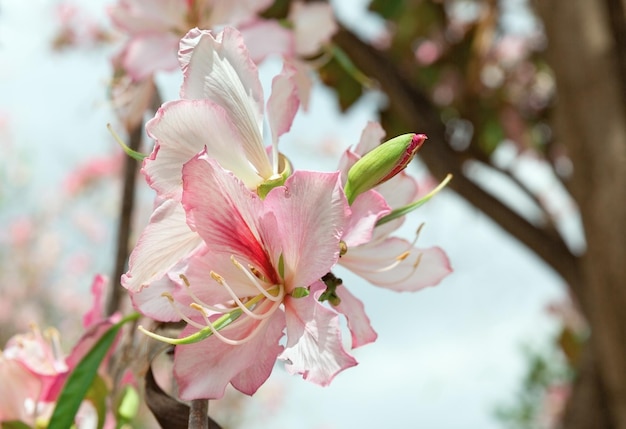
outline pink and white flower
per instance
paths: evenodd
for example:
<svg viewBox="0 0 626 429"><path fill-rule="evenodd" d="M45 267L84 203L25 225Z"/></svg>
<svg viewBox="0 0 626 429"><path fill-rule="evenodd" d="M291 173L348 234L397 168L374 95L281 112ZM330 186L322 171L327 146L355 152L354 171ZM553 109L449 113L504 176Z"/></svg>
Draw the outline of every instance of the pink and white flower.
<svg viewBox="0 0 626 429"><path fill-rule="evenodd" d="M293 43L288 31L280 26L278 22L262 20L256 15L272 4L272 0L220 1L212 0L121 0L109 11L111 19L118 28L129 35L129 39L122 53L122 66L135 81L145 79L158 70L176 70L176 51L181 37L190 29L196 27L208 30L215 29L225 25L236 26L246 32L251 32L251 40L261 34L267 43L253 45L260 47L254 58L259 61L269 53L278 52L291 52Z"/></svg>
<svg viewBox="0 0 626 429"><path fill-rule="evenodd" d="M148 134L156 140L152 155L145 159L142 170L148 182L156 191L161 201L131 256L129 271L121 280L129 290L138 290L160 279L179 262L202 248L202 239L187 226L184 210L181 205L183 165L203 151L243 181L249 189L255 190L267 181L284 180L281 174L286 162L278 156L278 138L289 130L298 106L297 90L291 79L291 71L287 68L272 81L272 93L267 103L267 114L265 115L264 97L257 68L249 56L240 33L229 26L216 36L207 31L192 29L181 42L180 56L184 77L180 100L165 103L146 127ZM267 116L272 142L270 156L263 140L264 120Z"/></svg>
<svg viewBox="0 0 626 429"><path fill-rule="evenodd" d="M35 325L30 332L13 336L7 343L0 356L0 422L19 421L38 427L46 426L65 381L73 369L89 351L107 329L120 319L119 314L106 318L100 310L106 279L98 274L94 280L92 291L94 299L93 307L85 314L84 321L85 332L68 356L62 351L58 332L51 328L42 333ZM78 428L92 427L91 423L81 424L80 419L90 420L97 419L97 412L91 404L85 401L81 406L75 422Z"/></svg>
<svg viewBox="0 0 626 429"><path fill-rule="evenodd" d="M338 262L339 242L350 209L342 191L338 173L295 172L282 186L274 187L263 200L241 180L222 168L216 161L203 154L188 162L184 167L182 200L188 224L203 240L205 247L186 262L183 284L157 281L143 291L149 291L148 299L142 299L138 309L156 320L172 320L174 313L189 324L176 341L175 373L183 399L220 398L229 382L240 391L251 395L268 378L277 357L286 361L288 370L318 384L327 385L338 372L357 363L343 348L337 313L317 300L325 287L319 280ZM285 349L278 343L286 326L287 338ZM305 288L309 296L294 298ZM172 307L164 312L163 303ZM145 292L134 290L138 296Z"/></svg>
<svg viewBox="0 0 626 429"><path fill-rule="evenodd" d="M452 271L447 257L443 250L437 247L423 249L404 239L390 235L404 223L404 216L373 228L362 228L363 222L369 222L369 226L376 225L377 221L389 212L380 202L381 197L388 208L400 208L415 201L418 196L418 186L416 180L403 171L393 178L369 191L358 196L352 205L353 218L343 237L348 250L340 259L339 264L375 285L398 291L416 291L428 286L434 286ZM359 143L354 150L347 150L342 161L341 169L346 173L359 158L379 145L385 133L378 123L369 123L363 132ZM366 235L373 230L373 236Z"/></svg>

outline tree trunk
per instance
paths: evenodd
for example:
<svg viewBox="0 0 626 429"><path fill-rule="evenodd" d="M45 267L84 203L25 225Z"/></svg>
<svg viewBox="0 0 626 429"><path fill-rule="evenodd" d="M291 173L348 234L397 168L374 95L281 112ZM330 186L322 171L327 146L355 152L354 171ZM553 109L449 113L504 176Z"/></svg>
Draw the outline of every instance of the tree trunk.
<svg viewBox="0 0 626 429"><path fill-rule="evenodd" d="M554 71L557 84L557 101L554 112L554 136L566 146L574 165L574 171L570 189L580 208L587 241L587 251L580 261L582 286L579 298L581 307L591 327L592 333L589 352L593 358L587 359L568 408L565 428L603 428L626 429L626 82L624 78L624 8L620 0L538 0L535 5L544 23L548 39L548 58ZM584 414L598 412L604 409L608 414L605 419L573 418L575 414L585 410ZM591 386L595 397L591 400L579 390ZM593 376L596 380L585 379Z"/></svg>

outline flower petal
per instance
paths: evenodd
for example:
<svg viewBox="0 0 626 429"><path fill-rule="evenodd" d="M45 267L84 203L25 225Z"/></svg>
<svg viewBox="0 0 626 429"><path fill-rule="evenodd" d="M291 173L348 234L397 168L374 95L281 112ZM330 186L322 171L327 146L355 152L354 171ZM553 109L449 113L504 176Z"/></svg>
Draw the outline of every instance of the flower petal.
<svg viewBox="0 0 626 429"><path fill-rule="evenodd" d="M284 348L277 343L283 334L285 320L283 311L275 311L250 341L240 345L229 345L212 336L205 340L193 344L177 346L175 350L174 373L180 389L180 396L182 400L205 399L218 399L222 397L227 384L231 382L235 388L246 394L251 395L263 384L270 374L277 356ZM233 329L225 329L220 332L231 339L241 339L251 334L260 322L249 319ZM181 337L194 333L198 330L189 326L181 332Z"/></svg>
<svg viewBox="0 0 626 429"><path fill-rule="evenodd" d="M371 240L375 229L376 222L383 216L389 213L390 209L382 196L375 191L370 190L359 195L350 207L351 214L342 239L349 248L367 243Z"/></svg>
<svg viewBox="0 0 626 429"><path fill-rule="evenodd" d="M285 62L282 72L273 79L272 84L272 92L267 104L268 116L274 147L277 147L278 138L290 129L299 106L298 90L295 83L294 78L296 70Z"/></svg>
<svg viewBox="0 0 626 429"><path fill-rule="evenodd" d="M278 55L290 58L294 56L295 52L295 44L292 31L282 26L278 21L272 20L265 20L255 19L255 20L237 27L241 32L248 50L253 61L258 64L262 62L268 55Z"/></svg>
<svg viewBox="0 0 626 429"><path fill-rule="evenodd" d="M130 256L128 272L121 277L122 285L132 293L141 291L144 287L159 279L177 263L198 248L202 242L198 234L192 231L187 224L184 210L180 203L174 200L166 200L154 211L147 226L142 233L133 251Z"/></svg>
<svg viewBox="0 0 626 429"><path fill-rule="evenodd" d="M176 48L179 42L178 36L170 33L147 33L136 36L129 41L122 54L122 65L125 71L136 81L140 81L148 77L157 70L164 70L168 71L175 70L177 66L176 57Z"/></svg>
<svg viewBox="0 0 626 429"><path fill-rule="evenodd" d="M332 6L328 4L318 3L311 3L307 4L300 2L293 2L288 18L293 22L296 39L296 50L300 56L308 56L316 54L320 49L322 44L327 43L337 30L338 27L334 17Z"/></svg>
<svg viewBox="0 0 626 429"><path fill-rule="evenodd" d="M302 374L304 379L323 386L328 385L337 374L343 370L356 365L356 360L346 352L342 345L338 314L327 308L315 298L315 293L324 287L319 281L316 286L312 286L312 292L309 296L302 298L292 298L288 295L285 300L285 307L287 330L287 343L284 351L278 358L286 361L286 369L291 374Z"/></svg>
<svg viewBox="0 0 626 429"><path fill-rule="evenodd" d="M245 151L239 143L242 137L223 108L208 100L180 100L165 103L158 111L155 117L146 124L147 134L156 139L156 146L150 157L145 160L143 170L148 182L162 197L179 199L182 191L182 168L184 164L206 148L207 155L217 160L223 167L233 172L251 188L255 188L262 181L246 159Z"/></svg>
<svg viewBox="0 0 626 429"><path fill-rule="evenodd" d="M228 24L237 26L239 28L243 22L248 20L268 8L273 4L273 0L238 0L236 1L214 1L204 2L210 4L210 21L215 25L224 25Z"/></svg>
<svg viewBox="0 0 626 429"><path fill-rule="evenodd" d="M233 255L250 263L266 275L275 277L274 270L260 241L258 219L263 210L263 203L255 193L247 189L240 180L222 168L213 160L203 155L188 162L183 169L183 195L182 200L190 223L209 246L211 252Z"/></svg>
<svg viewBox="0 0 626 429"><path fill-rule="evenodd" d="M287 294L295 287L306 287L326 274L337 261L339 254L339 241L349 214L349 207L340 186L339 173L329 173L298 171L289 177L283 186L272 189L264 201L265 205L271 213L263 217L263 239L270 251L274 266L278 265L279 258L282 254L284 265L284 282Z"/></svg>
<svg viewBox="0 0 626 429"><path fill-rule="evenodd" d="M175 322L181 320L180 313L175 310L172 304L163 294L167 293L175 296L177 308L185 313L188 308L186 304L190 304L191 300L186 303L179 297L181 286L177 282L172 279L172 271L179 271L174 268L168 272L168 274L152 282L149 286L142 289L138 292L131 292L130 295L133 306L144 315L158 321L167 322Z"/></svg>
<svg viewBox="0 0 626 429"><path fill-rule="evenodd" d="M207 98L213 101L225 109L233 122L238 127L243 139L242 144L248 159L255 167L262 177L269 178L273 172L264 148L262 135L263 125L263 91L259 80L257 67L251 60L240 33L233 28L227 27L215 37L209 32L196 29L191 30L181 41L179 53L179 60L183 69L184 79L181 89L181 97L189 99Z"/></svg>
<svg viewBox="0 0 626 429"><path fill-rule="evenodd" d="M36 401L41 392L42 386L42 382L31 372L24 367L16 360L3 358L0 354L0 379L3 381L0 384L0 422L5 422L17 420L33 424L32 418L32 414L27 410L26 405L28 401Z"/></svg>
<svg viewBox="0 0 626 429"><path fill-rule="evenodd" d="M357 155L362 156L368 152L372 150L381 144L383 138L385 137L386 133L385 131L379 123L370 121L363 130L359 142L354 150Z"/></svg>
<svg viewBox="0 0 626 429"><path fill-rule="evenodd" d="M348 290L343 284L334 291L340 299L340 304L332 307L346 317L348 325L352 338L352 347L353 349L375 341L377 337L377 334L372 327L369 319L365 311L363 303L352 294Z"/></svg>
<svg viewBox="0 0 626 429"><path fill-rule="evenodd" d="M183 0L119 0L117 4L108 10L110 18L115 25L131 34L138 34L151 31L158 32L168 32L175 28L179 28L185 26L185 20L186 8Z"/></svg>
<svg viewBox="0 0 626 429"><path fill-rule="evenodd" d="M453 270L444 251L436 246L427 249L411 248L407 241L396 237L392 237L376 244L360 246L350 250L340 260L341 265L375 285L398 291L416 291L426 287L436 285ZM397 266L388 270L395 259L407 251L411 253Z"/></svg>

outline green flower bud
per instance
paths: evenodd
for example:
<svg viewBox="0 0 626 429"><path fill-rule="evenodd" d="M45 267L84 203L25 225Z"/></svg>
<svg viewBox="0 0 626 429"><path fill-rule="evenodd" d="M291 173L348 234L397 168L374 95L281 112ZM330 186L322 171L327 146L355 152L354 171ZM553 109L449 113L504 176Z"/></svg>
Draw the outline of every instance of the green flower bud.
<svg viewBox="0 0 626 429"><path fill-rule="evenodd" d="M350 168L344 190L349 203L352 204L358 195L375 187L390 179L405 169L427 137L423 134L411 134L402 135L389 140L367 153Z"/></svg>

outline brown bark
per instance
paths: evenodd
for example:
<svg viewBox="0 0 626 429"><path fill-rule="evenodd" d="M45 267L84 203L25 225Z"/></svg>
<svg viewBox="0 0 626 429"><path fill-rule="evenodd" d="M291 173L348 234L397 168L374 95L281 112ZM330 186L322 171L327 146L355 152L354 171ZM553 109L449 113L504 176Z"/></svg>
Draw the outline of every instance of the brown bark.
<svg viewBox="0 0 626 429"><path fill-rule="evenodd" d="M608 2L593 0L544 0L536 2L545 26L549 42L548 54L558 86L554 125L556 137L567 146L569 154L574 164L574 173L570 188L580 207L587 240L587 251L581 261L581 278L583 286L580 297L580 303L592 329L591 348L599 389L604 399L609 422L604 425L579 419L569 419L567 428L626 428L626 166L626 112L623 76L621 72L624 46L614 32L615 20L624 22L623 7L621 17L609 13ZM572 413L578 408L593 412L583 395L575 395L569 409ZM583 370L581 377L587 376Z"/></svg>

